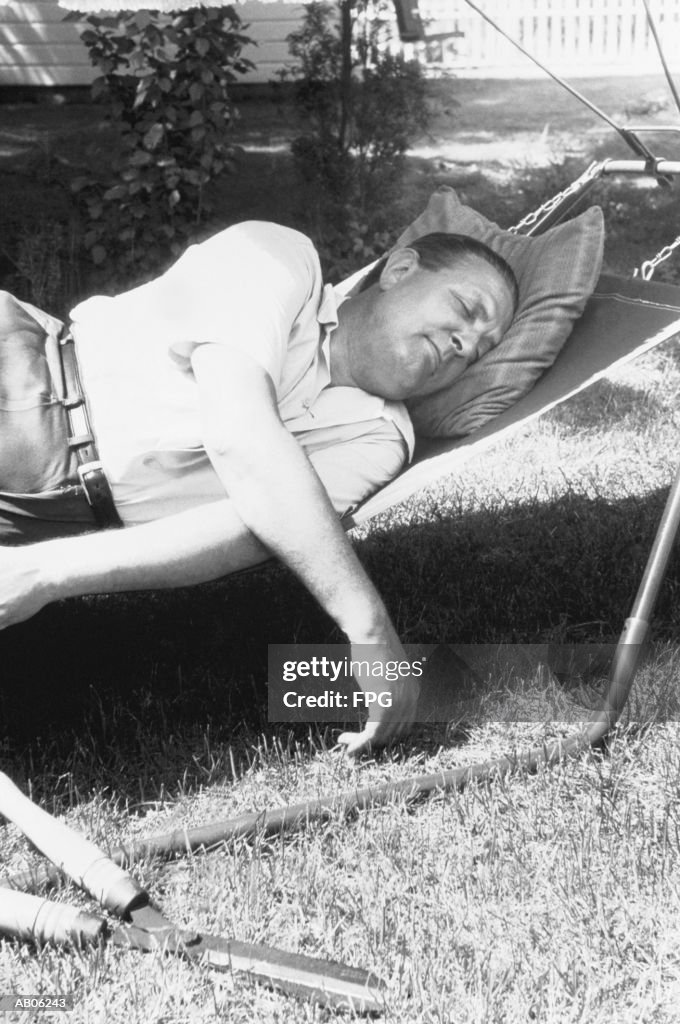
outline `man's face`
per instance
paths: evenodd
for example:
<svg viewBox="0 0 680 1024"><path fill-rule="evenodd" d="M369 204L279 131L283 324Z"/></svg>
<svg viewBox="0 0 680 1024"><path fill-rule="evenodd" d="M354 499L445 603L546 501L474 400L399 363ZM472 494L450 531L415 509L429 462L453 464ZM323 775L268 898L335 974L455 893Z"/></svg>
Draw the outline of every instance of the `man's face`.
<svg viewBox="0 0 680 1024"><path fill-rule="evenodd" d="M510 325L514 310L514 300L508 284L490 264L476 256L465 257L450 268L434 271L421 268L414 250L404 249L391 254L378 283L368 294L372 299L362 330L353 334L349 353L352 378L357 386L382 397L395 400L425 395L442 388L460 376L467 366L499 343Z"/></svg>

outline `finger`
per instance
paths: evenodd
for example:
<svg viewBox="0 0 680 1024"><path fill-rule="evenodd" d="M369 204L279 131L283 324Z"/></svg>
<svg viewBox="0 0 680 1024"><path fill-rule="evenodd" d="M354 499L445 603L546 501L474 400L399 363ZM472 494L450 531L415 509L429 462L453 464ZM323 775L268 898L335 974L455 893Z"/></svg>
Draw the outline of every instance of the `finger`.
<svg viewBox="0 0 680 1024"><path fill-rule="evenodd" d="M365 725L364 729L359 733L347 732L341 734L338 738L337 743L345 746L345 753L351 756L356 756L357 754L370 751L373 745L382 745L385 741L383 736L384 732L384 727L378 722L372 722L368 721Z"/></svg>
<svg viewBox="0 0 680 1024"><path fill-rule="evenodd" d="M364 752L370 752L371 746L371 739L366 737L364 733L343 733L338 738L338 744L343 750L345 756L355 757Z"/></svg>

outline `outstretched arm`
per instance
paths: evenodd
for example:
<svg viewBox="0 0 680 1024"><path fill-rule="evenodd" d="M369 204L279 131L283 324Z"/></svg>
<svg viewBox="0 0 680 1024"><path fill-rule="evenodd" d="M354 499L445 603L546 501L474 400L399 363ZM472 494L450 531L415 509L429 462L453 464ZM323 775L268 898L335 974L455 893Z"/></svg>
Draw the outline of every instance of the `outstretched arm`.
<svg viewBox="0 0 680 1024"><path fill-rule="evenodd" d="M269 551L278 556L299 577L356 648L374 644L377 658L405 660L405 654L381 598L358 559L319 480L299 446L279 418L272 382L264 370L244 353L205 343L194 350L192 363L201 396L204 415L203 440L218 475L243 522ZM352 752L357 752L370 742L383 743L411 726L418 696L413 681L393 689L391 709L380 708L361 735L346 734L344 741Z"/></svg>
<svg viewBox="0 0 680 1024"><path fill-rule="evenodd" d="M18 547L0 547L0 628L25 620L52 601L88 594L171 588L206 582L259 563L270 554L245 526L229 501L224 500L146 524L119 530L110 530Z"/></svg>
<svg viewBox="0 0 680 1024"><path fill-rule="evenodd" d="M209 581L259 563L272 554L246 526L230 501L224 500L143 525L44 542L16 548L0 548L0 629L30 617L51 601L87 594L170 588ZM415 696L412 681L404 693L394 692L393 708L382 712L384 717L392 711L393 721L371 719L362 733L345 735L341 738L350 752L360 752L371 740L378 745L408 725ZM380 649L385 659L405 657L385 612L386 630L363 633L348 620L346 631L357 646L365 635L384 645ZM283 486L289 520L297 521L304 509L293 488ZM352 595L360 590L367 578L357 561L359 581L356 590L350 582L347 604L352 612ZM349 550L352 562L357 560L331 508L330 521L342 535L342 547ZM331 481L332 460L321 461L317 469ZM270 501L271 514L284 522L282 503ZM309 467L296 442L292 441L308 472ZM360 660L366 655L357 649L351 656ZM375 603L383 606L373 590ZM316 562L317 574L323 567Z"/></svg>

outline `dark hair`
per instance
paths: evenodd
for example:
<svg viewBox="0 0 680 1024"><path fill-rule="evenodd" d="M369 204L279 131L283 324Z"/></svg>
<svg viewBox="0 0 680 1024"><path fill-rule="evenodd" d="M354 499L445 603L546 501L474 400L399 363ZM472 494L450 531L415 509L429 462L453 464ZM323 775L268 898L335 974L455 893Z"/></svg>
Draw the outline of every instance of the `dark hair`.
<svg viewBox="0 0 680 1024"><path fill-rule="evenodd" d="M437 271L454 267L457 263L471 257L483 259L495 269L507 284L512 294L515 308L519 301L519 288L515 274L506 260L484 243L470 236L453 233L437 232L421 236L402 247L412 249L418 254L420 265L426 270ZM362 292L378 281L388 257L386 256L375 265L363 280L359 291Z"/></svg>

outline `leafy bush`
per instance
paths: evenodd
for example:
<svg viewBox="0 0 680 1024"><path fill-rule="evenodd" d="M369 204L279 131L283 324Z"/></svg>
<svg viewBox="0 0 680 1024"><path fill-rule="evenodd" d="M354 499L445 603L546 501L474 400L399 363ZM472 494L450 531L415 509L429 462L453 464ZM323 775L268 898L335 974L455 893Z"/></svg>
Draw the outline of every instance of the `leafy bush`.
<svg viewBox="0 0 680 1024"><path fill-rule="evenodd" d="M253 65L239 56L248 39L240 33L241 21L233 8L199 7L179 13L165 14L156 11L124 12L108 17L89 15L82 37L93 63L102 73L92 86L93 99L108 106L108 118L116 128L117 146L110 163L111 173L105 179L91 172L73 183L87 221L84 243L94 264L113 270L118 285L142 274L151 276L184 247L210 210L204 189L213 178L231 168L234 151L230 138L235 112L228 94L230 82Z"/></svg>
<svg viewBox="0 0 680 1024"><path fill-rule="evenodd" d="M396 196L405 166L405 154L412 140L427 127L427 111L424 79L420 65L388 50L391 28L386 0L340 0L310 4L306 9L300 29L288 35L289 48L295 62L286 74L295 77L295 100L305 131L293 141L292 150L299 174L308 186L306 193L309 201L303 214L329 269L342 273L349 266L356 268L358 258L370 259L383 253L391 200Z"/></svg>

